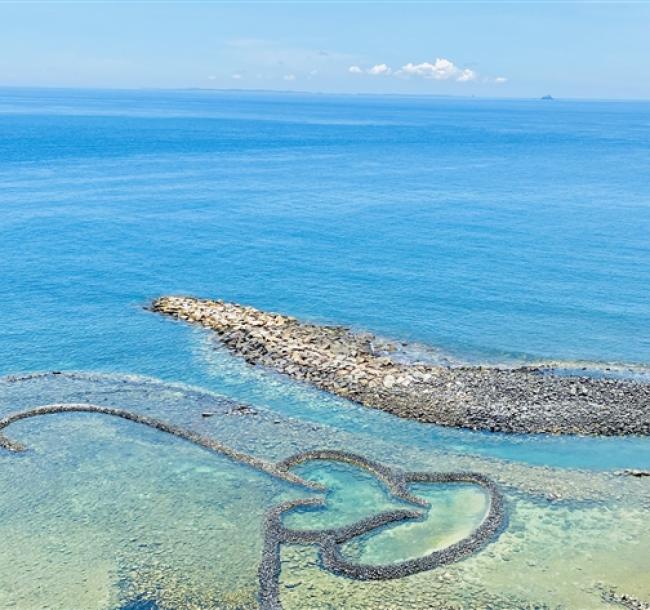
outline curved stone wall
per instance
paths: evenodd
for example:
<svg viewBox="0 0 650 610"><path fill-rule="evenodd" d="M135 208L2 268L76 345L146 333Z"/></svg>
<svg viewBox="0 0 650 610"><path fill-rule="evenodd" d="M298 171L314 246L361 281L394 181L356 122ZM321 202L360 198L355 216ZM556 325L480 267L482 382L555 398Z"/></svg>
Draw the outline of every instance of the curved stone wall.
<svg viewBox="0 0 650 610"><path fill-rule="evenodd" d="M274 464L238 451L215 440L157 419L126 410L84 403L76 404L50 404L11 414L0 420L0 448L14 452L26 451L26 446L1 434L10 424L29 418L62 413L92 413L115 417L138 423L180 438L289 483L320 492L326 491L322 486L295 475L290 469L299 464L314 460L343 462L365 469L379 479L394 496L417 506L414 510L392 510L368 517L346 527L315 530L293 530L282 525L282 517L288 511L302 507L325 507L325 498L303 498L282 503L267 511L263 527L264 544L259 570L259 599L262 610L281 610L279 590L280 568L280 547L284 543L318 545L322 567L335 574L358 580L375 580L400 578L457 561L477 551L497 536L505 523L506 513L502 496L496 485L487 477L478 473L466 472L402 472L354 453L332 450L321 450L302 452ZM341 545L353 538L367 534L384 526L402 521L424 518L427 503L408 490L408 483L468 483L480 486L488 493L490 502L488 513L478 528L469 536L446 548L417 559L386 565L359 564L346 560L341 551Z"/></svg>

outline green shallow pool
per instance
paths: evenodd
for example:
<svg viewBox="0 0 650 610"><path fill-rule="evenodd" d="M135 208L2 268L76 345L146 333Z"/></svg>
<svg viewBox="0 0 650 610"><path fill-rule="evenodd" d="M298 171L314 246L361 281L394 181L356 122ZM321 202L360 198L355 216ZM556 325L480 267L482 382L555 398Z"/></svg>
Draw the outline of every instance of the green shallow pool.
<svg viewBox="0 0 650 610"><path fill-rule="evenodd" d="M482 489L468 484L414 484L409 487L414 494L428 502L429 506L423 518L390 525L360 537L343 545L343 553L346 558L362 564L389 564L417 558L451 545L468 536L480 525L488 510L488 497ZM301 476L325 485L328 490L326 506L322 508L294 510L286 515L283 524L291 529L310 530L347 526L370 515L392 510L416 508L410 503L394 498L376 478L357 467L330 462L317 462L294 470Z"/></svg>
<svg viewBox="0 0 650 610"><path fill-rule="evenodd" d="M257 608L258 570L262 552L264 512L274 505L295 498L324 497L326 507L291 511L284 516L284 526L299 530L341 527L382 511L414 507L392 496L374 476L356 466L325 461L309 462L293 468L295 473L326 486L323 494L279 481L246 466L141 425L94 414L59 414L14 423L4 431L7 437L25 444L29 450L19 455L0 450L0 607L22 610L115 610L119 608L200 609ZM132 409L212 436L237 449L272 462L314 447L349 450L397 468L412 470L475 470L494 478L505 496L509 520L495 541L465 560L401 579L364 583L325 571L315 548L308 545L284 545L281 550L280 597L284 609L331 608L357 610L412 608L608 608L601 591L611 589L650 601L649 481L598 471L542 467L402 443L390 439L284 417L259 407L247 415L216 395L182 386L134 377L93 375L55 376L0 382L0 416L46 402L94 402ZM421 519L390 525L347 542L341 550L346 558L359 563L398 563L445 547L470 534L483 521L488 505L486 493L470 484L412 484L409 489L431 505Z"/></svg>
<svg viewBox="0 0 650 610"><path fill-rule="evenodd" d="M385 527L377 533L369 534L344 546L344 555L358 563L377 564L394 563L413 559L447 547L470 535L480 524L485 516L488 506L488 500L484 491L468 485L440 485L439 488L430 484L413 486L412 491L418 496L425 499L430 505L425 518L420 521L412 521L392 527Z"/></svg>

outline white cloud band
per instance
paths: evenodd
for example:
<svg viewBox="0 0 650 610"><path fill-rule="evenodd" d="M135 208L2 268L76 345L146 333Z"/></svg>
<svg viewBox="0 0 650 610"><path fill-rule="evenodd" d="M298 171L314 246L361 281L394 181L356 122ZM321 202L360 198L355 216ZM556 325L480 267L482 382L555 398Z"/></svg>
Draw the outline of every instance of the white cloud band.
<svg viewBox="0 0 650 610"><path fill-rule="evenodd" d="M385 63L375 65L365 70L357 65L353 65L348 68L349 73L359 75L364 73L373 76L385 76L392 75L403 78L420 78L433 80L446 81L451 80L462 83L471 82L477 80L479 76L477 72L469 68L460 68L450 60L445 58L438 58L433 62L422 62L417 64L410 62L395 71ZM498 77L492 80L496 83L503 83L508 80L504 77Z"/></svg>

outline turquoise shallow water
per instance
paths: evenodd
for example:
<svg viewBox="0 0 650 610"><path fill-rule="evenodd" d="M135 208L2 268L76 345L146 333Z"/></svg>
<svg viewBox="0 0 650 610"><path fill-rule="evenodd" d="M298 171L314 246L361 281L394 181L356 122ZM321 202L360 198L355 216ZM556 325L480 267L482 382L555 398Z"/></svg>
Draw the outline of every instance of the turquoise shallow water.
<svg viewBox="0 0 650 610"><path fill-rule="evenodd" d="M46 402L98 399L197 427L246 451L274 461L306 447L348 448L393 465L417 469L476 468L507 486L512 519L497 545L449 569L372 586L323 574L308 547L283 550L283 599L286 607L320 607L339 594L339 607L427 607L439 601L471 608L471 598L503 606L522 603L594 608L598 581L649 598L642 545L648 542L642 516L648 509L647 484L610 475L619 468L650 468L648 439L520 437L440 429L370 411L248 366L221 350L208 333L157 317L141 308L160 293L185 293L229 299L322 322L342 323L423 345L440 360L502 363L552 361L571 367L610 367L620 374L647 375L650 356L650 191L646 177L650 158L650 104L640 103L507 101L190 92L115 92L0 89L0 272L4 310L0 327L0 374L62 369L151 376L169 383L181 382L252 404L265 414L254 427L248 419L219 418L219 425L201 422L197 414L210 402L199 394L119 377L0 382L0 414ZM179 607L179 590L198 607L255 603L262 510L295 493L253 472L239 491L242 468L125 423L105 422L100 417L67 415L17 424L13 434L36 448L30 456L1 456L0 504L5 536L16 550L2 566L0 608L111 609L146 592L163 607ZM429 520L408 530L391 529L349 545L350 556L398 561L423 540L419 553L460 536L481 519L482 497L475 489L422 490L433 501ZM326 465L320 475L342 490L329 511L304 517L331 523L353 508L363 513L395 501L363 478ZM537 585L527 589L513 574L512 565ZM44 531L48 541L34 545L35 532ZM32 587L35 573L49 585Z"/></svg>
<svg viewBox="0 0 650 610"><path fill-rule="evenodd" d="M261 559L263 511L285 500L322 495L274 480L254 470L136 424L89 414L63 414L16 422L2 432L29 448L23 455L0 452L0 592L0 608L114 610L142 602L164 609L194 608L231 610L257 607L257 567ZM648 600L648 563L650 492L646 480L616 476L612 472L541 466L477 455L440 443L419 444L391 434L390 424L380 433L367 434L359 417L357 429L309 422L258 406L256 414L240 415L227 400L197 389L134 376L83 374L4 379L0 384L0 414L55 400L113 405L160 418L218 439L237 450L274 462L298 451L320 448L350 450L396 468L421 471L480 471L494 479L505 496L507 520L499 536L483 550L462 561L394 581L364 582L337 576L322 568L314 547L284 544L281 554L280 599L285 609L342 608L353 610L404 608L611 608L601 598L601 590L610 588ZM341 550L352 561L390 563L421 556L462 539L484 519L486 496L472 485L417 485L410 489L432 505L421 520L391 526L351 540ZM355 467L321 462L302 465L294 471L327 486L324 509L287 513L283 523L296 530L341 526L392 508L404 508L404 503L390 495L373 477Z"/></svg>

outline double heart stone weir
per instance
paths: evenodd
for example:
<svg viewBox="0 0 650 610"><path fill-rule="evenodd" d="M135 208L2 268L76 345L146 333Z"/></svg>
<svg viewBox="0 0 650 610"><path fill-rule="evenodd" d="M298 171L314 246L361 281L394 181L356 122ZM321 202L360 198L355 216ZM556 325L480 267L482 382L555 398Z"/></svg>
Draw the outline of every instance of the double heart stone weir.
<svg viewBox="0 0 650 610"><path fill-rule="evenodd" d="M12 414L0 419L0 448L14 452L25 451L25 446L2 435L2 431L13 422L29 418L60 413L93 413L125 419L172 435L219 454L281 480L318 492L326 491L323 486L304 479L291 472L291 468L305 462L318 460L344 462L364 469L379 479L393 496L417 506L419 510L406 509L386 511L341 528L310 530L295 530L285 527L282 522L283 513L301 507L325 507L325 498L305 498L288 501L272 507L266 514L263 527L264 546L259 571L259 601L262 610L282 610L279 592L280 572L280 548L283 543L318 545L322 567L332 573L356 580L380 580L401 578L457 561L475 553L499 534L505 525L506 513L503 497L493 481L480 473L468 472L403 472L353 453L333 450L319 450L302 452L274 464L236 450L213 439L154 418L126 410L84 403L76 404L51 404ZM346 560L341 551L341 545L353 538L367 534L384 526L408 520L423 519L428 503L410 492L409 483L467 483L480 486L489 496L489 509L481 524L468 536L450 546L416 559L385 565L360 564Z"/></svg>

